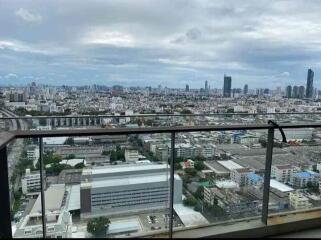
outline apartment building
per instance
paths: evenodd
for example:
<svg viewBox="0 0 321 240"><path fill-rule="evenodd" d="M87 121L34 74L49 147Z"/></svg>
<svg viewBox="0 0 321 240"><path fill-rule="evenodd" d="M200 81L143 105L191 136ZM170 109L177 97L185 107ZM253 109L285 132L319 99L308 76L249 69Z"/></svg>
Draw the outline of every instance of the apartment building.
<svg viewBox="0 0 321 240"><path fill-rule="evenodd" d="M231 180L239 184L240 187L244 187L246 184L246 179L248 174L250 173L254 173L254 171L252 169L248 168L237 168L239 169L234 169L230 172L230 176Z"/></svg>
<svg viewBox="0 0 321 240"><path fill-rule="evenodd" d="M21 181L22 189L22 193L28 195L38 195L40 192L40 186L41 188L40 181L40 173L38 172L31 172L30 169L26 169L25 174L22 178Z"/></svg>
<svg viewBox="0 0 321 240"><path fill-rule="evenodd" d="M33 162L33 166L35 167L38 161L39 157L39 147L36 145L29 145L26 151L27 153L27 158L28 160Z"/></svg>
<svg viewBox="0 0 321 240"><path fill-rule="evenodd" d="M310 203L308 198L303 195L302 193L298 192L290 192L289 197L289 201L291 206L296 209L306 209L310 207L311 207L312 204Z"/></svg>
<svg viewBox="0 0 321 240"><path fill-rule="evenodd" d="M271 170L271 178L276 180L280 182L286 183L290 183L294 173L295 173L298 171L297 167L294 166L289 164L284 164L286 165L272 165Z"/></svg>
<svg viewBox="0 0 321 240"><path fill-rule="evenodd" d="M316 173L312 171L304 171L302 172L298 172L294 174L293 173L292 183L293 187L298 188L306 188L309 182L313 184L318 184L320 179L320 174Z"/></svg>
<svg viewBox="0 0 321 240"><path fill-rule="evenodd" d="M139 155L138 150L134 149L125 149L125 158L126 162L133 162L138 160L139 159Z"/></svg>

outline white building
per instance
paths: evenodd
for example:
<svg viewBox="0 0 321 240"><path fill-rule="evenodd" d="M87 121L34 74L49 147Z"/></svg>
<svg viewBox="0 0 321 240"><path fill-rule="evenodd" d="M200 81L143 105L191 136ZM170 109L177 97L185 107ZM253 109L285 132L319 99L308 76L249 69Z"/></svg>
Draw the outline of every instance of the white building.
<svg viewBox="0 0 321 240"><path fill-rule="evenodd" d="M65 184L52 184L45 192L46 214L46 228L47 237L52 238L70 238L72 231L72 219L70 214L65 208L64 204L65 188ZM41 196L39 195L32 208L29 214L24 217L18 222L14 236L16 238L43 238L42 213L41 200Z"/></svg>
<svg viewBox="0 0 321 240"><path fill-rule="evenodd" d="M31 169L26 169L25 176L21 179L22 191L23 194L32 195L38 195L40 192L40 173L38 172L31 173L30 170Z"/></svg>
<svg viewBox="0 0 321 240"><path fill-rule="evenodd" d="M125 164L127 165L98 167L83 170L83 173L80 194L81 218L88 218L98 216L127 215L139 212L152 211L158 209L163 209L168 207L169 193L169 170L167 164ZM182 203L182 181L179 176L175 174L174 179L175 192L174 195L174 203Z"/></svg>
<svg viewBox="0 0 321 240"><path fill-rule="evenodd" d="M231 180L237 183L238 183L239 186L242 187L246 185L246 179L248 174L250 173L254 173L254 171L252 169L248 168L239 168L231 171L230 176Z"/></svg>
<svg viewBox="0 0 321 240"><path fill-rule="evenodd" d="M286 183L290 183L294 173L295 173L298 171L297 167L294 166L289 164L284 164L286 165L272 165L271 172L271 178L274 179L275 179L280 182Z"/></svg>
<svg viewBox="0 0 321 240"><path fill-rule="evenodd" d="M311 207L312 204L310 203L308 198L303 195L302 193L298 192L292 192L289 194L289 198L290 204L293 208L298 209L306 209L310 207Z"/></svg>
<svg viewBox="0 0 321 240"><path fill-rule="evenodd" d="M126 162L133 162L138 160L139 159L139 155L138 150L132 149L125 149L125 158Z"/></svg>
<svg viewBox="0 0 321 240"><path fill-rule="evenodd" d="M27 149L27 158L28 160L33 162L33 166L35 167L38 161L39 157L39 147L36 145L29 145Z"/></svg>

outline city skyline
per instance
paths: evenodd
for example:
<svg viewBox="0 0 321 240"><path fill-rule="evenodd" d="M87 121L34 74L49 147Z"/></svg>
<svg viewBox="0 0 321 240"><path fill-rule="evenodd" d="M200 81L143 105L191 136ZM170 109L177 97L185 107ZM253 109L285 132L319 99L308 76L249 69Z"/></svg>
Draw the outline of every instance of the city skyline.
<svg viewBox="0 0 321 240"><path fill-rule="evenodd" d="M264 1L247 3L215 1L138 1L134 3L130 1L91 1L90 5L86 2L71 1L67 3L59 1L49 1L37 3L30 1L5 1L0 10L0 83L5 84L22 84L26 82L49 84L85 85L89 84L135 86L144 86L147 81L153 86L161 85L176 88L189 84L190 88L200 88L207 79L211 88L221 88L221 79L225 73L233 77L233 86L242 88L246 84L255 88L260 87L262 82L269 88L276 86L298 85L306 79L306 69L312 68L317 76L320 68L319 30L320 24L318 20L321 7L313 1L298 1L294 4L286 1L272 3ZM319 80L315 79L315 87L320 88ZM310 30L305 30L308 25Z"/></svg>

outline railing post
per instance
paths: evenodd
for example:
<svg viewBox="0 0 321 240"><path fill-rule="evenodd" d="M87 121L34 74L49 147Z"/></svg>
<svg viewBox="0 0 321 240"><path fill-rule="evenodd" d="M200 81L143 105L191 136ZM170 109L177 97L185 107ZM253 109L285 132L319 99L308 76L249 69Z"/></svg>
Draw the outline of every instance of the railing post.
<svg viewBox="0 0 321 240"><path fill-rule="evenodd" d="M40 176L41 200L42 217L43 231L43 237L46 238L46 218L45 203L44 182L44 175L43 156L43 139L41 136L39 139L39 162L40 172Z"/></svg>
<svg viewBox="0 0 321 240"><path fill-rule="evenodd" d="M263 195L262 214L262 222L266 225L267 225L268 213L269 202L270 182L271 172L272 158L273 152L274 132L274 128L272 127L268 129L268 134L267 145L266 154L265 169L264 180Z"/></svg>
<svg viewBox="0 0 321 240"><path fill-rule="evenodd" d="M0 228L0 238L12 238L11 218L10 199L10 191L8 175L8 163L7 152L7 148L6 146L0 149L0 167L1 171L0 178L0 192L1 190L0 199L0 217L1 221Z"/></svg>
<svg viewBox="0 0 321 240"><path fill-rule="evenodd" d="M173 232L173 223L174 211L173 207L174 203L174 177L175 153L175 132L172 132L171 135L171 149L170 168L170 197L169 202L170 202L169 206L170 210L169 227L169 237L172 238Z"/></svg>

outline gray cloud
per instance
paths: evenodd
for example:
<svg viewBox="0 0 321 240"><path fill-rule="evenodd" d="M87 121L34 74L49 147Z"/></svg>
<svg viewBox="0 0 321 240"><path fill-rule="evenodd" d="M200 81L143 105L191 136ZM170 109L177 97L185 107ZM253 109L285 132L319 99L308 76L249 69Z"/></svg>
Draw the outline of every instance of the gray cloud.
<svg viewBox="0 0 321 240"><path fill-rule="evenodd" d="M262 81L269 87L275 87L275 79L286 79L278 83L305 84L307 67L313 67L317 79L321 64L321 26L320 19L321 5L315 0L279 1L245 1L167 0L122 0L114 1L94 0L88 1L68 0L50 0L46 1L36 0L3 0L0 4L0 75L4 76L10 73L16 73L20 81L40 81L56 84L85 84L98 83L111 85L117 82L128 86L147 83L156 86L160 83L172 87L181 87L188 83L193 87L201 87L207 79L212 86L221 88L224 72L233 76L233 86L239 87L248 82L252 88L260 87ZM0 81L6 83L6 77ZM23 78L31 75L33 78ZM321 86L316 80L316 86Z"/></svg>

